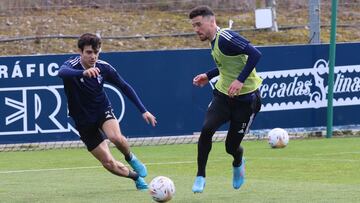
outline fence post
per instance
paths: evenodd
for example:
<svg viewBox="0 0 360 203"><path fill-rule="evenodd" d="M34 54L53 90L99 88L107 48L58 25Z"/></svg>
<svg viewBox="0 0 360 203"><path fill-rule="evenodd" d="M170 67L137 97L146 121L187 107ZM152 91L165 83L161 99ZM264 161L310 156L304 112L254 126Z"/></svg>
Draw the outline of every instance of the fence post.
<svg viewBox="0 0 360 203"><path fill-rule="evenodd" d="M277 20L276 15L276 0L266 0L266 7L270 7L271 8L272 18L272 26L271 30L277 32L278 30Z"/></svg>
<svg viewBox="0 0 360 203"><path fill-rule="evenodd" d="M309 43L312 44L317 44L321 43L320 38L320 24L321 26L320 17L320 0L309 0Z"/></svg>
<svg viewBox="0 0 360 203"><path fill-rule="evenodd" d="M337 15L337 8L338 4L337 0L332 0L331 19L331 26L330 41L329 62L329 66L328 87L328 93L327 98L328 102L327 111L327 132L326 136L327 138L331 138L333 133L333 99L334 77L335 61L336 55L336 37Z"/></svg>

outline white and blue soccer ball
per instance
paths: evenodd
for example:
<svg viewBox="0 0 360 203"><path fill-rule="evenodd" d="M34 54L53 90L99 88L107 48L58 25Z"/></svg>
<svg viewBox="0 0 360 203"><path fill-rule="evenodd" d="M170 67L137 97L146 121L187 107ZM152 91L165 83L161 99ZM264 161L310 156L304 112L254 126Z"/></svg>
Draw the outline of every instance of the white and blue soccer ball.
<svg viewBox="0 0 360 203"><path fill-rule="evenodd" d="M274 128L268 132L268 141L269 145L273 148L283 148L287 146L289 141L289 136L287 131L281 128Z"/></svg>
<svg viewBox="0 0 360 203"><path fill-rule="evenodd" d="M163 176L157 176L150 182L149 187L149 192L153 200L157 202L166 202L170 201L173 197L175 193L175 186L173 182L170 178Z"/></svg>

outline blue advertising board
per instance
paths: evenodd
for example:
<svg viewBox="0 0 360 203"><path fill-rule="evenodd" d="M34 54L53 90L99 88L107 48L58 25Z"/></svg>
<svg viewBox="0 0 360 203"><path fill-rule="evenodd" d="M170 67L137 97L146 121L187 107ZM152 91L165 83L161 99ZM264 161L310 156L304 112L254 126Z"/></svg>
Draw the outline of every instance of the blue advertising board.
<svg viewBox="0 0 360 203"><path fill-rule="evenodd" d="M216 77L205 87L199 88L192 85L192 80L195 75L207 71L215 66L208 49L120 52L101 53L100 58L112 64L120 74L136 91L148 110L157 117L158 123L157 127L151 127L145 123L136 107L117 89L109 85L104 86L114 108L114 112L120 123L122 132L128 137L145 137L185 135L200 131L207 107L211 100L213 84L217 81ZM62 63L73 55L60 55L22 56L0 57L0 144L74 140L79 139L72 120L68 116L66 101L61 79L56 76L58 70ZM263 103L261 111L252 125L252 129L268 129L276 127L289 128L306 128L326 126L326 120L328 61L328 45L301 45L293 46L259 47L263 55L256 69L263 79L263 84L260 89ZM360 52L360 43L337 44L334 91L334 126L356 125L360 124L360 102L360 58L355 55Z"/></svg>

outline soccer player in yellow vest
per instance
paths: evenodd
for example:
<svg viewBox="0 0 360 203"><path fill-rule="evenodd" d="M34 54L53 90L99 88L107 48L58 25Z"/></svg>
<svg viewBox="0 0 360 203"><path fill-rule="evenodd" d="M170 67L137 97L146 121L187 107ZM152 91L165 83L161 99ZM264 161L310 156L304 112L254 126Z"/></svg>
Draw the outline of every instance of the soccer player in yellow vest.
<svg viewBox="0 0 360 203"><path fill-rule="evenodd" d="M261 57L261 53L246 39L230 29L220 29L217 25L213 11L207 6L199 6L190 11L189 17L193 27L201 41L209 41L211 46L211 52L217 67L205 73L200 74L194 77L193 84L201 87L207 84L214 77L219 76L213 92L213 98L207 111L205 119L198 142L198 151L197 160L198 170L192 190L195 194L203 192L205 185L205 179L206 175L205 170L208 156L212 146L212 136L219 127L225 123L229 122L229 127L227 137L225 143L227 153L233 156L232 169L233 167L233 179L232 183L234 189L239 189L244 182L245 177L245 160L243 157L243 149L240 144L244 136L248 131L251 124L256 114L260 111L261 105L260 95L258 89L263 80L256 73L255 66Z"/></svg>

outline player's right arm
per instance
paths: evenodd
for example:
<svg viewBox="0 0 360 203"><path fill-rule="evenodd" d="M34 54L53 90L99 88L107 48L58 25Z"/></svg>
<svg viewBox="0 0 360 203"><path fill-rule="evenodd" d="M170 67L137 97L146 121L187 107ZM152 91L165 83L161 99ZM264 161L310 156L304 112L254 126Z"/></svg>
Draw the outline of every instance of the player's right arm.
<svg viewBox="0 0 360 203"><path fill-rule="evenodd" d="M208 83L211 79L219 75L219 71L218 68L215 68L205 73L200 74L194 77L193 82L194 85L202 87Z"/></svg>
<svg viewBox="0 0 360 203"><path fill-rule="evenodd" d="M62 78L66 78L73 77L82 76L84 71L85 70L82 70L74 69L70 62L68 61L66 61L60 68L58 72L58 76Z"/></svg>
<svg viewBox="0 0 360 203"><path fill-rule="evenodd" d="M202 87L208 83L209 81L208 77L207 77L206 73L201 73L203 74L200 74L194 77L193 80L193 84L196 86Z"/></svg>
<svg viewBox="0 0 360 203"><path fill-rule="evenodd" d="M100 73L99 67L98 69L97 67L86 69L88 70L80 70L73 68L73 67L69 61L67 61L61 66L58 72L58 76L62 78L67 78L81 76L92 77L96 78Z"/></svg>

